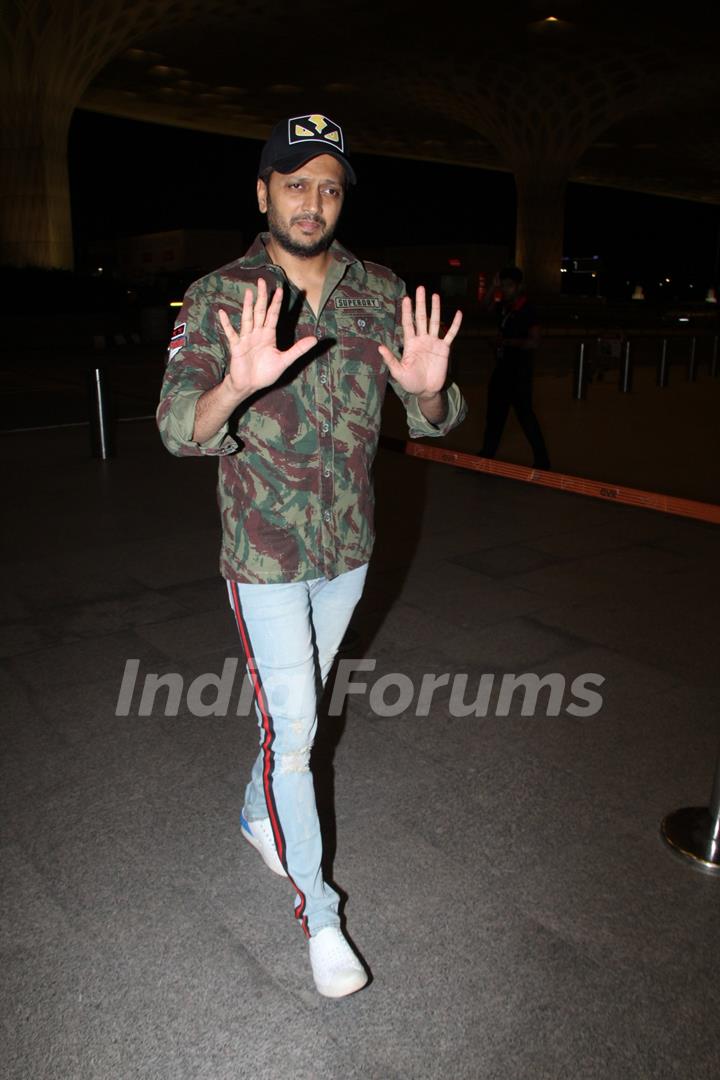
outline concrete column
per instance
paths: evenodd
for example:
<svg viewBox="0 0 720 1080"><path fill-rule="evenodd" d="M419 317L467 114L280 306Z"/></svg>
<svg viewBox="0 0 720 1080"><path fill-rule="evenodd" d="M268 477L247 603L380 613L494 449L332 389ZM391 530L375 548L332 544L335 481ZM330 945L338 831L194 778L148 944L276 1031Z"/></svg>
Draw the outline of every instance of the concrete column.
<svg viewBox="0 0 720 1080"><path fill-rule="evenodd" d="M68 131L74 103L64 101L54 94L37 91L33 93L6 88L0 103L0 263L7 265L70 268L73 264L72 230L67 158Z"/></svg>
<svg viewBox="0 0 720 1080"><path fill-rule="evenodd" d="M518 165L515 169L515 180L517 195L516 243L515 260L523 270L530 290L536 295L559 294L561 285L561 261L563 253L566 178L558 176L554 169L544 170L541 163L530 166Z"/></svg>
<svg viewBox="0 0 720 1080"><path fill-rule="evenodd" d="M85 5L68 0L27 0L0 6L0 262L12 265L69 268L73 265L71 218L67 163L67 139L71 115L91 81L112 57L122 52L134 40L158 26L166 27L192 17L208 0L100 0Z"/></svg>
<svg viewBox="0 0 720 1080"><path fill-rule="evenodd" d="M533 294L549 296L560 293L566 187L586 149L616 122L640 109L657 109L681 99L687 82L687 64L668 49L637 48L632 38L613 38L611 19L600 37L593 26L569 20L542 18L526 25L526 41L513 34L509 48L504 47L508 24L503 18L477 32L474 62L426 58L419 74L411 50L397 52L392 72L382 89L395 98L401 85L411 113L423 105L431 117L444 115L486 139L495 150L493 165L507 168L515 177L517 200L516 261L524 270Z"/></svg>

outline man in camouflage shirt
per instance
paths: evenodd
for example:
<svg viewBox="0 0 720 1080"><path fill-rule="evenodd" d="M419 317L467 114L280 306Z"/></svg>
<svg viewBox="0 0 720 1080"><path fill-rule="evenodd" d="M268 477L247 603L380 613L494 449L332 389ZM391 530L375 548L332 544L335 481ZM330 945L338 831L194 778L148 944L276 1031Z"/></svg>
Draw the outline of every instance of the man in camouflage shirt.
<svg viewBox="0 0 720 1080"><path fill-rule="evenodd" d="M188 291L173 332L157 418L163 443L175 455L218 455L222 544L221 563L255 695L260 727L260 751L247 786L241 822L242 834L277 875L289 878L295 890L295 913L309 939L311 968L319 992L337 998L361 988L368 976L340 929L337 893L321 876L322 846L309 759L317 722L317 674L324 685L362 589L374 539L371 469L377 446L384 393L389 382L406 407L410 437L443 435L462 420L467 408L456 385L445 389L450 344L461 326L459 311L445 337L440 339L440 298L434 295L428 319L424 289L418 289L414 308L401 280L385 267L360 261L333 239L348 184L357 179L345 152L343 130L326 116L311 114L278 123L263 150L257 184L258 206L268 219L268 232L259 235L245 256L196 282Z"/></svg>

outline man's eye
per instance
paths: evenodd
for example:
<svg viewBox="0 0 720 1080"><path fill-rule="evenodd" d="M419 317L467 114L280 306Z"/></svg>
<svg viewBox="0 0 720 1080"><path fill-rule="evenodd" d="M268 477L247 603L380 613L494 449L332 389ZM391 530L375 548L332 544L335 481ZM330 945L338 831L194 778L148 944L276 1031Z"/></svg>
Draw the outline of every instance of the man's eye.
<svg viewBox="0 0 720 1080"><path fill-rule="evenodd" d="M333 188L327 188L326 190L325 188L326 194L336 197L340 194L339 189Z"/></svg>

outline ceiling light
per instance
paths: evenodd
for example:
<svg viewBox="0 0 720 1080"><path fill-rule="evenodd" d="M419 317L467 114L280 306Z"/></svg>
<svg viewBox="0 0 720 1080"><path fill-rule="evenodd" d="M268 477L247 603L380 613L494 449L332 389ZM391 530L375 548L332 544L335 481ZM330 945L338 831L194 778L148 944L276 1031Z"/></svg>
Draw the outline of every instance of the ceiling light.
<svg viewBox="0 0 720 1080"><path fill-rule="evenodd" d="M570 29L573 24L563 18L555 16L547 16L528 23L527 28L529 32L540 33L547 32L558 33L564 30Z"/></svg>

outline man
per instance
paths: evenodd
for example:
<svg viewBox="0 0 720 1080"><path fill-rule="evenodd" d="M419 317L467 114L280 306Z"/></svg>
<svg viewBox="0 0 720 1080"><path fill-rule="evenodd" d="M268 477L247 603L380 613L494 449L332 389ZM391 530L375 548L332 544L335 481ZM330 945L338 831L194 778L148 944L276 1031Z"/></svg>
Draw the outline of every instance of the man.
<svg viewBox="0 0 720 1080"><path fill-rule="evenodd" d="M523 273L518 267L509 267L502 270L496 277L489 295L491 301L498 287L502 294L502 301L496 305L499 325L496 366L492 374L488 389L486 424L483 446L478 452L481 457L494 458L501 440L510 407L514 408L519 422L531 446L533 453L533 467L549 471L551 465L540 426L532 406L533 360L540 338L539 320L535 309L529 302L523 287Z"/></svg>
<svg viewBox="0 0 720 1080"><path fill-rule="evenodd" d="M244 257L196 282L187 292L172 338L157 416L162 439L174 455L219 455L219 500L223 529L221 563L256 699L261 748L246 789L241 821L242 834L277 875L289 878L295 890L295 913L309 939L311 968L318 991L336 998L362 988L368 976L340 929L337 893L321 876L322 846L309 759L317 722L316 675L324 685L362 589L373 544L373 496L370 473L377 445L383 396L389 381L405 406L411 436L443 435L462 420L467 409L457 386L444 389L450 346L460 327L460 312L441 339L439 296L433 296L428 320L424 290L418 289L414 307L401 282L388 268L360 261L333 239L347 190L356 180L339 125L319 113L279 122L263 149L256 189L259 210L267 216L268 231L259 236Z"/></svg>

